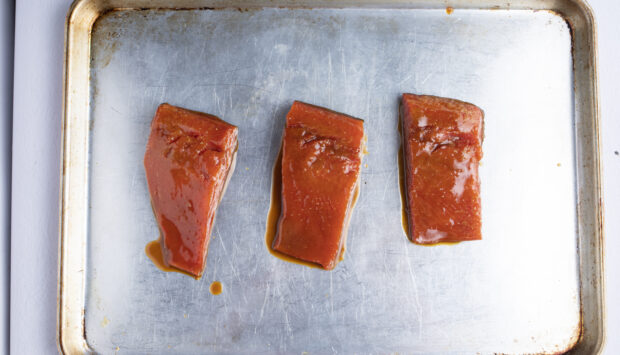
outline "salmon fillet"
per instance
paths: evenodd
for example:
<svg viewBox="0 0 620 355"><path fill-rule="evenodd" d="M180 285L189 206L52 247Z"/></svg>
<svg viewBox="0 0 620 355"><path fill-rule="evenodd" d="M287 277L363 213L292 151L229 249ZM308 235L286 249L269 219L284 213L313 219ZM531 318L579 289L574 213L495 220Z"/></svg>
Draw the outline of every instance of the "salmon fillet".
<svg viewBox="0 0 620 355"><path fill-rule="evenodd" d="M216 211L224 191L226 182L234 169L234 161L237 148L237 127L229 124L214 116L184 109L166 104L161 104L158 109L152 122L144 159L145 170L154 213L162 235L161 245L164 262L168 265L199 277L204 270L208 246Z"/></svg>
<svg viewBox="0 0 620 355"><path fill-rule="evenodd" d="M421 244L430 244L442 242L454 242L481 239L481 207L478 168L482 155L483 123L483 111L475 105L453 99L409 94L403 94L401 105L402 132L405 173L405 187L409 235L413 242Z"/></svg>
<svg viewBox="0 0 620 355"><path fill-rule="evenodd" d="M274 250L299 259L317 264L328 270L333 269L339 261L344 248L349 218L352 212L354 196L359 183L364 141L363 121L358 119L323 108L295 101L287 115L283 138L282 167L282 209L275 238L272 246Z"/></svg>

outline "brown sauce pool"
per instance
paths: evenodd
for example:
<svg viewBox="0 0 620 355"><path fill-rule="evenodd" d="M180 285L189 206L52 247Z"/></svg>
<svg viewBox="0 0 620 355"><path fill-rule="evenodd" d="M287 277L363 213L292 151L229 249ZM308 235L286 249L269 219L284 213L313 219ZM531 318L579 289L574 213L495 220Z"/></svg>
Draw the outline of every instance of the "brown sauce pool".
<svg viewBox="0 0 620 355"><path fill-rule="evenodd" d="M201 279L200 278L179 269L166 265L163 257L161 243L160 245L161 237L159 239L152 241L147 244L145 248L145 252L148 257L153 263L157 268L165 272L177 272L191 277L197 280Z"/></svg>
<svg viewBox="0 0 620 355"><path fill-rule="evenodd" d="M401 214L401 222L403 230L407 236L410 241L411 237L409 231L408 215L407 208L406 189L405 176L404 165L403 148L402 143L398 151L398 158L399 180L399 184L401 200L401 207L402 205ZM399 132L400 130L400 124L399 126Z"/></svg>
<svg viewBox="0 0 620 355"><path fill-rule="evenodd" d="M213 282L212 282L209 288L210 293L214 295L218 295L222 293L223 287L220 281L215 281Z"/></svg>

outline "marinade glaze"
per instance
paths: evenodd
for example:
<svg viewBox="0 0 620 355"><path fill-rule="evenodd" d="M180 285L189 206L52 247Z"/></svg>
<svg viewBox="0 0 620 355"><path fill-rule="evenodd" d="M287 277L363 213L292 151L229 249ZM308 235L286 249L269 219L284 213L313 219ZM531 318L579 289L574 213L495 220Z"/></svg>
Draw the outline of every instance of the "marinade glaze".
<svg viewBox="0 0 620 355"><path fill-rule="evenodd" d="M333 269L339 261L344 248L349 219L351 214L360 178L361 163L365 141L363 121L334 111L295 101L287 115L282 147L281 184L281 212L272 246L274 250L301 260L317 264L328 270Z"/></svg>
<svg viewBox="0 0 620 355"><path fill-rule="evenodd" d="M483 123L483 111L475 105L452 99L423 95L403 94L401 105L401 114L405 180L406 213L408 220L409 236L413 242L421 244L432 244L442 242L454 242L481 239L481 207L478 168L482 155Z"/></svg>
<svg viewBox="0 0 620 355"><path fill-rule="evenodd" d="M199 278L204 269L210 236L217 208L225 190L225 186L234 169L234 163L237 146L237 127L229 124L214 116L184 109L166 104L161 104L158 109L152 122L144 160L147 181L154 213L161 232L161 249L164 263L168 266L184 271Z"/></svg>

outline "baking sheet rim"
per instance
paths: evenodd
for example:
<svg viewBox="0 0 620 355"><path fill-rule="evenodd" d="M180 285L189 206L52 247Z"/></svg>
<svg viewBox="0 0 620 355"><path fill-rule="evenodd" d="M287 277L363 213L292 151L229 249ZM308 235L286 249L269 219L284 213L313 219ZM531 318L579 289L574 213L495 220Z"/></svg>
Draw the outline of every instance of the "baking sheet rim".
<svg viewBox="0 0 620 355"><path fill-rule="evenodd" d="M249 7L279 7L272 2L240 2L236 4L220 0L187 0L176 2L173 8L164 0L147 2L139 0L130 1L76 0L70 7L66 20L65 51L63 81L63 116L61 133L62 151L60 202L59 247L57 315L57 342L60 353L91 353L87 343L84 324L85 253L87 210L74 207L75 201L86 203L88 182L85 173L79 174L79 169L88 170L88 164L80 164L80 157L88 155L87 133L84 140L79 140L84 130L88 131L89 100L88 95L89 84L90 40L92 27L98 18L109 11L124 9L200 9ZM585 105L576 97L575 111L583 112L582 116L590 116L591 124L591 167L578 167L578 173L585 169L592 174L593 181L586 194L586 201L592 204L589 209L584 207L581 188L578 197L578 215L580 228L584 218L593 217L590 240L584 241L580 233L579 241L581 312L581 330L579 338L571 349L571 353L601 353L605 339L605 317L603 263L604 250L603 239L603 210L600 151L600 138L596 41L596 26L592 9L584 0L566 0L563 7L550 0L548 4L559 6L553 8L543 1L536 2L525 0L515 3L487 0L457 0L446 3L419 0L391 1L369 0L357 1L343 0L339 2L282 0L280 6L293 8L324 7L404 7L412 9L440 9L446 7L476 9L523 9L552 11L563 17L570 25L573 45L574 77L574 91L576 96L585 89ZM584 321L584 306L598 311L592 331ZM578 77L584 71L589 82L581 83ZM584 302L584 290L590 290L593 295ZM583 105L586 109L578 110L577 105ZM585 43L578 43L583 35ZM584 217L584 210L591 214ZM582 89L583 85L590 87Z"/></svg>

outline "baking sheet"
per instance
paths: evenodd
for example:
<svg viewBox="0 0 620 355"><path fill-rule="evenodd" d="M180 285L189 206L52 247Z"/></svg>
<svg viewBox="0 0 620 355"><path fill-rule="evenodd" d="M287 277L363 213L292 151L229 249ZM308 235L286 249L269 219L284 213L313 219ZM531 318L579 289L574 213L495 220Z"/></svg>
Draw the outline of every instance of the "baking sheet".
<svg viewBox="0 0 620 355"><path fill-rule="evenodd" d="M584 338L581 242L595 237L582 228L579 206L581 189L595 188L598 171L580 165L585 147L593 138L583 138L577 92L571 29L563 16L548 11L455 9L395 8L373 8L261 8L118 10L99 16L90 33L87 134L83 134L85 151L83 169L86 204L83 240L83 348L99 353L446 353L549 353L566 351ZM304 101L365 119L369 153L364 159L360 197L352 216L345 259L331 272L288 263L272 257L265 246L265 225L270 202L271 174L280 144L284 118L294 99ZM200 281L175 273L162 273L145 257L144 246L159 235L151 209L142 161L151 120L157 106L163 102L214 114L239 127L238 164L218 211L205 272ZM399 96L404 92L439 95L471 102L485 110L484 157L480 168L484 241L428 247L411 244L402 229L397 160ZM221 281L225 290L217 297L208 292L211 281ZM594 176L594 183L586 184L581 175Z"/></svg>

